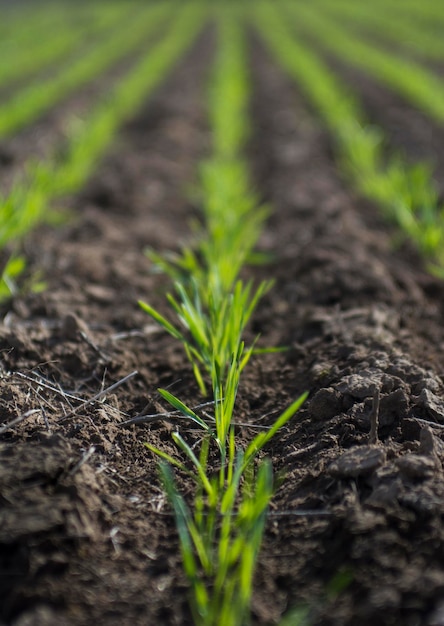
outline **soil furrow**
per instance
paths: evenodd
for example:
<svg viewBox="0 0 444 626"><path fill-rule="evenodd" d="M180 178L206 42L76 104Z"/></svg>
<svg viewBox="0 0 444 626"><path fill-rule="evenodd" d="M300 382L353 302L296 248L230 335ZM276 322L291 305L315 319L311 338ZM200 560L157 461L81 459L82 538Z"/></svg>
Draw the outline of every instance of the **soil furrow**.
<svg viewBox="0 0 444 626"><path fill-rule="evenodd" d="M254 53L257 90L254 97L256 121L259 129L256 148L258 180L266 181L266 194L275 209L262 245L279 256L269 272L278 278L268 308L262 307L255 326L276 343L293 347L267 377L269 389L285 391L292 397L307 387L312 394L286 434L273 446L274 466L286 472L286 479L275 500L275 510L316 509L320 515L277 517L269 527L258 584L262 591L256 606L270 610L269 619L277 619L284 607L301 605L304 597L312 608L312 624L432 624L439 613L444 575L441 552L434 549L442 540L442 459L443 385L441 380L443 335L441 324L443 286L412 264L412 255L393 249L391 233L373 217L375 209L346 190L333 163L326 137L295 91L257 47ZM263 586L274 599L274 607L263 599ZM440 423L436 428L425 427L417 418ZM371 439L372 424L379 437ZM427 569L427 585L421 583Z"/></svg>
<svg viewBox="0 0 444 626"><path fill-rule="evenodd" d="M122 131L113 150L81 194L65 202L71 211L73 221L58 230L40 228L28 242L30 256L44 272L49 287L44 294L15 299L0 328L0 348L2 352L1 411L3 425L18 415L25 415L23 422L3 433L0 454L1 491L6 504L2 512L0 596L5 597L0 616L6 623L73 624L99 623L114 624L183 624L184 589L173 519L158 516L165 502L157 480L156 463L142 446L146 438L164 448L169 446L169 434L161 424L150 427L121 427L117 423L141 413L158 413L156 386L188 387L191 377L180 350L137 307L139 297L162 307L165 278L152 274L143 250L149 244L160 251L177 248L181 239L188 236L192 205L187 199L198 161L207 152L208 140L203 105L212 45L209 33L199 41L138 117ZM69 394L89 397L136 369L139 375L98 402L64 418L79 406Z"/></svg>

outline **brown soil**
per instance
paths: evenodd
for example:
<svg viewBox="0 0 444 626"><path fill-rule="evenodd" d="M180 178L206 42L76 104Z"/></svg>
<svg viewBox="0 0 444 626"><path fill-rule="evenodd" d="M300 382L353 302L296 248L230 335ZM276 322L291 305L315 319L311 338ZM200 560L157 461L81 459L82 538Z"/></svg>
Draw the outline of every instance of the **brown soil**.
<svg viewBox="0 0 444 626"><path fill-rule="evenodd" d="M250 333L261 333L261 345L288 345L287 353L257 357L249 367L240 390L236 418L241 423L266 424L305 389L310 391L309 401L269 448L275 469L287 476L273 502L255 583L253 624L274 624L293 607L309 606L311 625L438 625L444 623L444 489L443 484L444 386L440 375L444 362L443 285L426 274L411 249L393 249L393 235L370 205L348 191L336 169L327 138L296 92L257 45L252 65L255 90L252 111L255 132L249 152L258 190L274 209L259 247L274 256L271 264L249 272L257 278L276 277L276 284L258 308ZM43 268L49 287L44 294L17 297L3 313L0 329L0 621L9 626L191 624L174 523L157 478L156 461L142 445L145 440L173 453L168 421L125 425L128 418L167 411L155 390L170 385L179 396L194 406L202 401L179 345L153 325L136 304L140 297L159 307L164 307L165 278L152 272L143 248L174 249L190 236L189 220L196 214L196 164L210 149L203 97L211 61L211 32L206 34L135 120L123 130L113 150L82 193L66 202L76 217L59 229L41 228L25 246L35 268ZM238 436L249 440L253 430L243 425ZM122 383L89 403L85 402L117 382Z"/></svg>

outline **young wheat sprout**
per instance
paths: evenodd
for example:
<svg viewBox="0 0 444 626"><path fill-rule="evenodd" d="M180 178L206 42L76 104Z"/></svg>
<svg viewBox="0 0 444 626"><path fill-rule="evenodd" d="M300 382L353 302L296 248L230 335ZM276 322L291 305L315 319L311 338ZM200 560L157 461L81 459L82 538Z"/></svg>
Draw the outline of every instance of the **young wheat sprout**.
<svg viewBox="0 0 444 626"><path fill-rule="evenodd" d="M249 89L245 52L245 37L238 8L226 6L217 9L219 44L208 98L209 114L214 142L212 155L200 168L203 221L195 249L185 248L181 256L172 259L151 253L151 257L174 281L175 293L167 298L176 321L172 321L142 301L141 307L168 332L182 343L193 370L198 386L204 395L210 385L215 416L199 415L166 389L159 389L160 394L177 411L202 429L204 435L198 452L176 431L172 437L179 451L183 453L183 462L146 442L145 446L159 457L161 479L175 514L184 569L190 584L190 604L196 626L243 626L249 622L253 577L262 539L268 506L275 489L270 460L257 460L260 452L281 427L295 414L306 396L301 396L279 417L269 430L258 433L244 451L236 440L233 419L240 378L254 351L254 346L246 347L243 338L244 331L260 299L273 286L269 280L256 286L239 278L241 270L253 251L268 211L258 207L257 197L251 192L247 167L242 154L248 134L247 110ZM180 494L172 471L173 466L195 482L193 507ZM218 455L217 472L210 460L214 458L213 445Z"/></svg>

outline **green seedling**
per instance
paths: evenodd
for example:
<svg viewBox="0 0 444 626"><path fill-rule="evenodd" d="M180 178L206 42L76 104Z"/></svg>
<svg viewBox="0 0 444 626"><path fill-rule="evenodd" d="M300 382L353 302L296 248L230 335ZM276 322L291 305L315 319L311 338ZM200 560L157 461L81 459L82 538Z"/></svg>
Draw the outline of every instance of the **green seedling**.
<svg viewBox="0 0 444 626"><path fill-rule="evenodd" d="M161 464L161 473L164 486L175 512L185 572L191 584L191 606L195 624L216 625L220 624L241 625L247 624L249 619L249 606L252 590L252 581L262 538L268 505L273 493L273 486L271 466L269 462L262 463L257 473L252 471L247 477L242 470L243 460L240 454L234 466L232 482L221 492L213 490L213 497L207 495L205 504L203 492L196 497L195 508L191 511L178 491L172 474L167 464Z"/></svg>
<svg viewBox="0 0 444 626"><path fill-rule="evenodd" d="M160 389L161 396L175 409L177 431L171 436L183 461L147 443L146 447L160 458L161 479L175 515L184 569L190 584L190 604L196 626L245 626L249 621L253 577L261 544L268 506L275 490L270 461L259 458L270 441L298 410L305 398L301 396L276 421L268 431L259 433L244 450L236 440L233 419L241 375L255 350L255 342L247 348L243 339L244 331L260 300L273 284L269 280L256 286L239 278L243 267L252 255L269 209L259 208L256 195L251 191L248 172L242 153L249 131L247 104L250 91L245 56L245 36L236 11L227 7L217 7L219 45L208 98L210 119L213 138L213 153L200 168L200 199L202 206L202 218L194 232L194 243L173 255L160 255L150 250L151 260L174 281L174 293L166 295L171 314L165 315L143 301L140 306L175 339L181 342L192 366L197 384L203 395L211 385L214 415L200 415L168 391ZM191 478L195 486L192 506L180 495L171 467ZM190 422L203 432L198 453L179 432L181 424ZM215 452L217 457L216 468L209 464Z"/></svg>
<svg viewBox="0 0 444 626"><path fill-rule="evenodd" d="M149 444L144 445L167 463L160 463L162 481L169 499L174 509L181 547L184 569L191 585L190 603L196 625L214 626L224 624L243 626L248 623L253 577L261 543L268 507L277 486L273 483L271 462L267 460L260 462L256 470L253 462L259 452L293 416L305 399L305 394L289 407L277 420L269 431L257 435L245 452L235 447L234 428L230 430L228 441L229 450L224 483L208 476L208 439L204 439L199 460L190 447L178 433L173 433L173 439L189 461L192 470L174 458ZM174 466L194 479L197 488L192 511L178 491L170 466Z"/></svg>
<svg viewBox="0 0 444 626"><path fill-rule="evenodd" d="M46 288L46 284L41 278L38 272L33 275L29 276L26 280L23 278L26 270L26 261L23 256L15 255L11 255L4 263L3 267L0 266L0 303L22 292L31 291L38 294Z"/></svg>
<svg viewBox="0 0 444 626"><path fill-rule="evenodd" d="M0 269L0 302L16 294L18 290L17 283L18 279L23 275L26 267L26 263L24 258L19 256L11 257L4 262L4 267Z"/></svg>

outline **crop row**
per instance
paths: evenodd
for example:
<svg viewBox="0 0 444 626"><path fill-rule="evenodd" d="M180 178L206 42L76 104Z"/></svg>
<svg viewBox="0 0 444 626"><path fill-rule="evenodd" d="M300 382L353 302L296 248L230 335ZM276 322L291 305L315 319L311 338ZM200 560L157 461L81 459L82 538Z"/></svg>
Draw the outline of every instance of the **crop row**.
<svg viewBox="0 0 444 626"><path fill-rule="evenodd" d="M96 104L85 119L70 125L70 135L63 149L62 154L36 164L29 164L24 179L17 181L8 195L0 200L0 250L16 242L32 229L43 217L48 218L50 202L81 187L85 182L112 141L119 126L132 116L144 100L166 75L197 34L203 23L204 7L193 3L181 11L170 23L166 33L161 40L140 58L109 94ZM13 284L14 275L23 267L13 256L4 267L0 295L6 296ZM169 5L162 5L155 9L157 15L168 14Z"/></svg>
<svg viewBox="0 0 444 626"><path fill-rule="evenodd" d="M177 432L173 433L174 440L185 459L174 458L146 443L165 462L160 465L165 487L175 511L185 570L191 585L191 604L196 624L244 624L248 620L253 578L269 503L274 491L271 463L266 460L256 464L257 455L279 429L293 416L303 401L303 397L295 401L266 432L258 433L244 451L236 439L233 419L240 377L254 352L254 345L246 348L243 337L245 328L261 296L272 286L266 281L255 287L239 278L242 268L252 256L267 213L251 190L248 169L243 152L249 133L247 108L250 95L245 33L240 24L240 14L222 10L216 12L219 34L219 47L208 92L208 113L213 139L212 153L200 166L201 227L195 233L195 242L174 260L152 253L152 259L175 280L176 294L167 298L178 321L172 323L145 303L142 308L183 344L202 395L211 389L211 408L201 415L166 390L158 390L176 412L202 429L199 453ZM0 248L20 238L47 213L51 201L81 187L112 140L119 125L131 116L199 32L208 10L202 4L189 4L170 25L167 35L142 58L117 85L111 95L95 106L83 122L72 127L71 135L59 156L29 167L25 179L17 182L12 192L0 205ZM121 38L135 40L135 30L145 37L148 29L145 18L153 29L171 10L170 4L147 9ZM177 489L170 467L177 467L196 482L195 498L191 509ZM13 257L3 273L3 287L9 288L15 272L21 269L21 260ZM29 91L24 101L29 116L38 114L40 95L29 97ZM63 76L59 93L67 94L67 84L77 88L71 77L77 75L74 66ZM5 112L11 131L17 128L18 106ZM100 57L109 61L111 46L121 49L111 40ZM49 100L52 95L44 85L40 96ZM104 69L88 64L92 76Z"/></svg>
<svg viewBox="0 0 444 626"><path fill-rule="evenodd" d="M166 13L164 7L154 9L149 5L137 15L132 15L111 32L107 31L98 39L93 48L72 61L66 66L60 67L55 75L42 81L38 81L19 91L8 100L0 105L0 137L11 134L34 120L46 110L53 106L60 100L96 77L125 55L139 47L152 33Z"/></svg>
<svg viewBox="0 0 444 626"><path fill-rule="evenodd" d="M444 217L437 192L428 167L422 164L410 166L397 154L390 156L389 147L381 129L367 122L357 98L351 96L350 88L332 71L308 42L303 40L288 21L268 3L261 3L256 10L256 23L263 38L279 63L297 83L323 119L334 139L341 164L359 191L383 207L387 215L398 223L429 261L432 271L442 275L444 266ZM298 7L298 14L303 12Z"/></svg>
<svg viewBox="0 0 444 626"><path fill-rule="evenodd" d="M285 8L292 17L295 31L313 38L321 49L331 53L348 64L363 70L405 98L440 123L444 123L444 87L440 78L421 64L404 58L390 50L384 50L351 33L341 25L323 14L312 6L299 4L295 5L285 4Z"/></svg>
<svg viewBox="0 0 444 626"><path fill-rule="evenodd" d="M243 337L244 330L259 300L271 284L265 281L254 289L250 282L245 283L239 276L255 245L266 215L251 190L244 152L249 129L248 108L250 89L245 47L245 35L235 11L220 9L218 16L219 43L207 100L213 142L211 156L201 165L201 186L202 224L193 247L186 247L174 260L156 255L154 259L174 282L175 294L167 296L172 314L167 318L145 303L141 303L144 310L176 339L181 342L192 365L197 384L203 393L211 386L211 401L205 403L205 412L191 408L165 389L158 390L175 412L178 430L171 435L184 459L171 456L147 443L147 447L162 459L160 469L166 491L175 512L184 568L191 585L191 606L196 626L243 625L249 622L253 575L262 539L267 509L274 492L271 464L267 459L254 463L260 451L299 408L305 397L297 399L266 432L260 432L244 449L235 436L234 421L235 404L241 375L254 352L254 345L246 348ZM196 483L192 507L180 493L172 473L171 467L176 467ZM185 421L198 426L203 435L193 444L179 433L179 425Z"/></svg>
<svg viewBox="0 0 444 626"><path fill-rule="evenodd" d="M72 55L79 54L92 41L94 37L99 36L113 26L120 22L129 12L127 5L112 7L104 13L96 13L92 10L86 11L79 11L79 15L65 16L53 16L49 24L47 13L43 14L41 23L29 25L27 19L23 28L14 31L14 38L9 41L5 39L0 42L0 87L5 87L17 81L26 79L48 69L54 70L53 63L59 64L65 60L71 60Z"/></svg>

